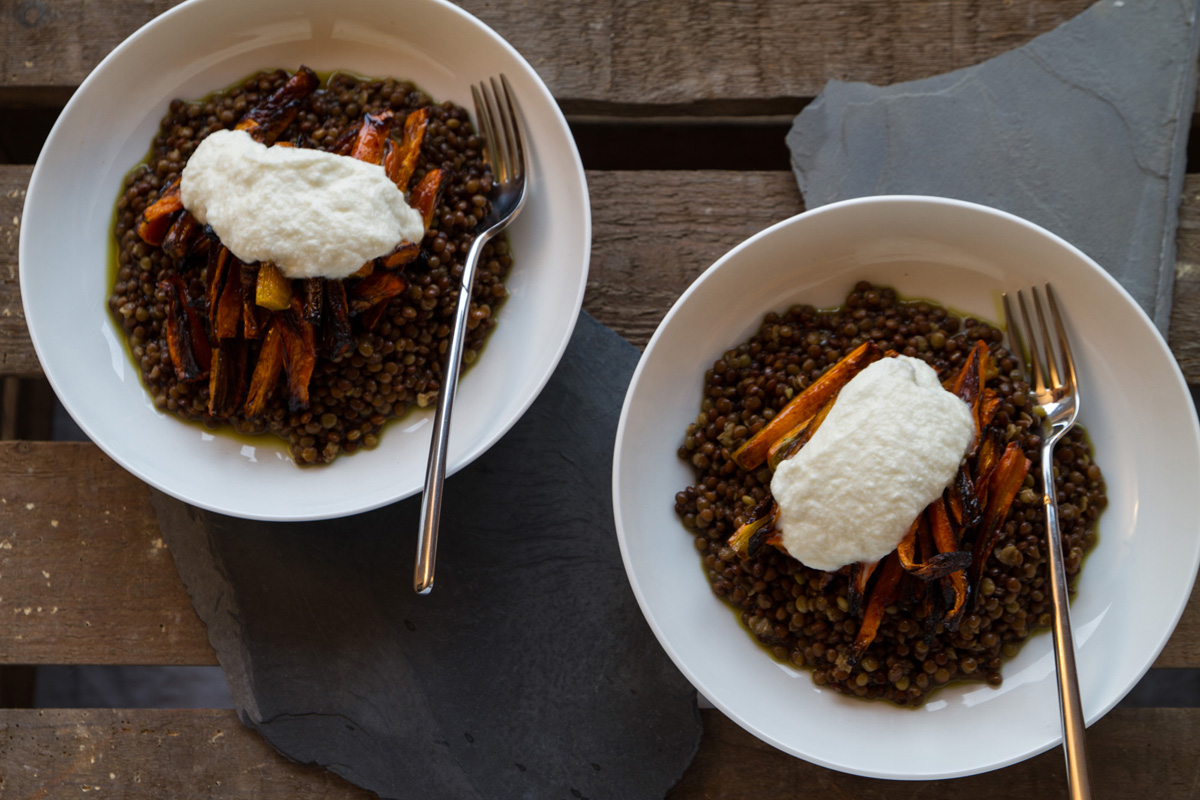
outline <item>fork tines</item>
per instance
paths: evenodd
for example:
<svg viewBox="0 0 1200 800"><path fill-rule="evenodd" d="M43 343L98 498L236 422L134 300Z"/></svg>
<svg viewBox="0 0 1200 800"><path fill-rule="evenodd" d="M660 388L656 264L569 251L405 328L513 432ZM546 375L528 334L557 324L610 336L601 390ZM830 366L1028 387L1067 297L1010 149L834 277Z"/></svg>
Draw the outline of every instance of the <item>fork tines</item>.
<svg viewBox="0 0 1200 800"><path fill-rule="evenodd" d="M513 100L513 92L506 76L501 74L498 81L495 77L471 87L476 113L485 143L486 159L491 165L497 181L502 183L521 177L525 160L524 146Z"/></svg>
<svg viewBox="0 0 1200 800"><path fill-rule="evenodd" d="M1061 355L1061 367L1055 355L1040 292L1037 287L1031 287L1030 292L1037 322L1035 327L1022 291L1017 290L1017 298L1024 324L1024 331L1013 312L1007 293L1002 294L1005 322L1014 354L1024 362L1035 385L1034 390L1039 393L1058 387L1075 387L1075 369L1065 329L1055 296L1049 282L1045 286L1049 314L1053 321L1058 342L1058 350Z"/></svg>

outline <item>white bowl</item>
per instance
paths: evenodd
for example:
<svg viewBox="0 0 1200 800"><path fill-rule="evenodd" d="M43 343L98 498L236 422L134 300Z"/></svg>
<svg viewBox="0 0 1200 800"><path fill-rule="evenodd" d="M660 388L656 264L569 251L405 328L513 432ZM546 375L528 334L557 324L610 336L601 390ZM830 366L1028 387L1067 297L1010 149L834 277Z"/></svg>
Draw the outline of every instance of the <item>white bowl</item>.
<svg viewBox="0 0 1200 800"><path fill-rule="evenodd" d="M34 170L25 204L19 252L21 293L32 340L47 377L70 414L95 443L137 477L188 503L239 517L282 520L333 518L382 506L420 491L427 457L432 413L415 413L386 427L379 446L319 468L297 469L281 440L264 435L251 443L208 431L153 409L107 309L109 249L114 206L126 172L143 159L171 99L200 97L265 68L335 70L411 80L439 101L449 99L471 109L470 84L505 72L520 102L530 145L530 197L509 235L514 255L508 298L482 357L464 376L456 400L449 455L450 472L479 456L516 422L544 386L563 353L580 310L590 254L590 208L583 170L569 129L549 91L531 67L509 44L475 18L443 0L191 0L156 18L116 48L81 85L54 126Z"/></svg>
<svg viewBox="0 0 1200 800"><path fill-rule="evenodd" d="M1052 281L1068 321L1083 394L1081 416L1107 480L1110 505L1101 517L1099 543L1086 560L1072 608L1083 706L1089 724L1111 709L1150 667L1174 628L1191 592L1200 557L1200 428L1188 389L1165 343L1144 313L1108 274L1068 243L1021 219L981 206L929 197L874 197L829 205L780 223L749 239L711 266L680 298L650 340L629 387L618 430L613 473L614 510L625 567L642 609L665 650L701 693L742 727L781 750L834 769L872 777L900 779L944 778L983 772L1028 758L1061 742L1050 635L1038 634L1002 670L1002 687L966 684L945 688L918 711L850 698L815 685L807 672L779 664L764 653L707 585L691 540L674 514L674 494L694 481L693 472L675 455L685 429L698 411L705 371L722 353L753 335L765 313L801 302L821 307L839 305L858 279L894 287L902 296L937 300L958 311L997 321L999 292Z"/></svg>

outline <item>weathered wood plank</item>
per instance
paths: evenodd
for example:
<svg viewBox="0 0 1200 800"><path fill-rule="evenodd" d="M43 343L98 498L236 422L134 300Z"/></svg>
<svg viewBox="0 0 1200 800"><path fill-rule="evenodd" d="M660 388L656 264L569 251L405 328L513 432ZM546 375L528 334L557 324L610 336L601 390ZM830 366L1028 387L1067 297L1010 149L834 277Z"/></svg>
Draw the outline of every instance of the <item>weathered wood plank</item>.
<svg viewBox="0 0 1200 800"><path fill-rule="evenodd" d="M41 371L25 323L18 282L18 252L20 223L26 188L32 171L31 167L0 164L0 373L6 376L25 377L41 375Z"/></svg>
<svg viewBox="0 0 1200 800"><path fill-rule="evenodd" d="M782 172L593 172L588 173L594 220L593 253L584 309L639 347L643 347L668 309L694 278L731 247L765 227L802 211L804 206L792 175ZM40 369L26 330L17 281L17 242L23 193L30 174L29 167L0 165L0 375L40 374ZM1200 177L1188 176L1180 213L1176 293L1170 341L1187 381L1200 384Z"/></svg>
<svg viewBox="0 0 1200 800"><path fill-rule="evenodd" d="M923 800L927 798L971 798L975 800L1007 800L1014 797L1065 797L1066 779L1062 751L1057 748L1001 771L949 781L929 782L882 781L846 775L785 756L754 738L714 711L704 712L705 733L698 754L667 800L677 800L747 796L750 786L755 800L790 800L797 797L852 797L858 800ZM1092 779L1097 798L1146 797L1152 785L1157 797L1194 798L1200 775L1200 709L1116 709L1088 730L1088 744ZM979 742L986 749L986 735ZM816 719L805 724L820 725Z"/></svg>
<svg viewBox="0 0 1200 800"><path fill-rule="evenodd" d="M0 771L0 793L11 797L78 798L84 792L112 792L131 797L367 798L373 796L318 768L290 763L239 722L232 711L202 710L8 710L0 711L0 735L7 769ZM715 710L702 711L705 733L698 755L668 797L675 800L745 796L750 786L757 800L793 799L801 789L806 796L849 796L870 800L898 800L968 796L978 800L999 800L1019 796L1044 796L1065 786L1062 754L1056 749L998 772L953 781L895 782L847 776L788 756L755 739ZM1088 731L1093 781L1105 797L1144 796L1149 785L1162 800L1191 799L1200 776L1200 709L1117 709Z"/></svg>
<svg viewBox="0 0 1200 800"><path fill-rule="evenodd" d="M631 0L590 3L558 2L543 3L464 0L458 3L504 36L534 65L567 112L688 113L767 113L797 110L795 99L815 96L831 77L885 84L928 76L973 64L1013 48L1075 16L1093 0L1009 0L913 0L903 3L865 3L858 0L730 0L716 5L700 0L648 3ZM172 0L112 0L102 4L81 0L44 0L6 4L0 15L0 99L60 104L106 54L134 30L177 3ZM711 69L713 58L721 60L722 69Z"/></svg>
<svg viewBox="0 0 1200 800"><path fill-rule="evenodd" d="M0 710L0 746L4 767L0 772L0 796L18 798L78 798L82 796L167 797L294 798L298 800L370 799L376 796L319 767L292 763L272 749L258 734L243 726L232 710L101 710Z"/></svg>
<svg viewBox="0 0 1200 800"><path fill-rule="evenodd" d="M593 249L585 309L639 347L643 347L678 295L715 260L746 237L804 210L803 200L790 172L588 172L593 214ZM1200 383L1200 175L1188 175L1181 205L1175 295L1170 337L1171 347L1189 383Z"/></svg>
<svg viewBox="0 0 1200 800"><path fill-rule="evenodd" d="M148 489L88 443L0 443L0 664L131 664L198 665L215 663L215 656L160 537ZM1154 665L1160 668L1200 668L1200 586L1196 587L1175 633Z"/></svg>
<svg viewBox="0 0 1200 800"><path fill-rule="evenodd" d="M216 663L214 654L162 540L146 487L89 444L5 442L0 443L0 664L143 664L192 665Z"/></svg>

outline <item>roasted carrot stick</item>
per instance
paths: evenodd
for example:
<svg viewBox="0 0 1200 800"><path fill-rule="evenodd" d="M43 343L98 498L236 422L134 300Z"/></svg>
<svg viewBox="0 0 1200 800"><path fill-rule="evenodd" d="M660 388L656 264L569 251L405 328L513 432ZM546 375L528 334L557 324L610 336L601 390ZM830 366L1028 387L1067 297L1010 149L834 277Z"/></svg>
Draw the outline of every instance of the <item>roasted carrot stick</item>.
<svg viewBox="0 0 1200 800"><path fill-rule="evenodd" d="M937 580L954 571L961 571L969 567L971 559L970 553L961 551L943 553L935 552L930 533L927 513L923 512L917 519L896 550L901 565L907 573L923 581ZM923 553L918 557L918 543L923 543Z"/></svg>
<svg viewBox="0 0 1200 800"><path fill-rule="evenodd" d="M161 245L163 252L178 264L184 261L191 252L192 243L200 233L201 228L194 216L185 210L181 213L175 216L164 236Z"/></svg>
<svg viewBox="0 0 1200 800"><path fill-rule="evenodd" d="M940 554L960 552L959 535L954 531L943 501L940 497L928 506L931 535ZM966 606L968 591L967 581L963 570L970 562L968 557L960 569L948 573L939 579L949 586L953 597L953 603L943 618L943 623L951 632L957 629Z"/></svg>
<svg viewBox="0 0 1200 800"><path fill-rule="evenodd" d="M969 576L972 593L978 603L978 587L983 575L984 567L995 546L1011 504L1023 485L1025 477L1031 464L1016 442L1010 442L988 479L987 501L982 526L975 539Z"/></svg>
<svg viewBox="0 0 1200 800"><path fill-rule="evenodd" d="M402 141L391 148L385 155L384 164L386 173L401 191L406 191L417 163L428 122L428 108L422 108L410 113L405 121Z"/></svg>
<svg viewBox="0 0 1200 800"><path fill-rule="evenodd" d="M304 318L302 305L298 297L293 297L291 308L276 315L276 319L281 323L280 327L284 345L284 365L287 372L290 410L295 411L309 407L309 385L316 363L317 357L314 327Z"/></svg>
<svg viewBox="0 0 1200 800"><path fill-rule="evenodd" d="M284 363L284 346L279 324L269 324L266 330L251 379L244 409L244 416L249 419L262 414L275 386Z"/></svg>
<svg viewBox="0 0 1200 800"><path fill-rule="evenodd" d="M172 221L172 216L183 208L180 192L179 180L176 178L163 187L157 199L143 211L136 227L139 237L147 243L156 246L161 244Z"/></svg>
<svg viewBox="0 0 1200 800"><path fill-rule="evenodd" d="M362 125L361 120L347 129L342 133L332 146L328 147L328 152L340 155L349 156L357 140L359 131Z"/></svg>
<svg viewBox="0 0 1200 800"><path fill-rule="evenodd" d="M324 304L323 300L325 279L318 277L303 280L301 284L303 297L303 312L305 319L314 324L319 326L322 318Z"/></svg>
<svg viewBox="0 0 1200 800"><path fill-rule="evenodd" d="M315 72L305 66L301 66L297 72L281 87L269 97L247 112L237 124L236 129L246 131L257 141L270 145L291 123L298 113L301 101L314 91L319 86L319 79Z"/></svg>
<svg viewBox="0 0 1200 800"><path fill-rule="evenodd" d="M862 608L863 601L865 597L868 583L879 562L873 561L871 562L857 562L851 565L847 596L849 607L848 613L852 616L857 616Z"/></svg>
<svg viewBox="0 0 1200 800"><path fill-rule="evenodd" d="M349 320L349 307L345 287L342 281L329 281L324 292L325 307L323 333L325 340L323 344L329 358L334 359L350 354L354 349L355 343Z"/></svg>
<svg viewBox="0 0 1200 800"><path fill-rule="evenodd" d="M790 401L761 429L733 453L732 458L739 466L748 471L755 469L766 460L771 445L791 430L810 418L858 373L868 365L882 357L882 353L873 342L865 342L834 365Z"/></svg>
<svg viewBox="0 0 1200 800"><path fill-rule="evenodd" d="M210 375L208 413L215 417L226 417L236 412L242 401L246 386L246 352L245 341L238 339L229 339L220 342L213 351Z"/></svg>
<svg viewBox="0 0 1200 800"><path fill-rule="evenodd" d="M780 462L792 456L811 440L832 408L836 399L836 394L809 419L794 428L773 444L768 451L767 462L770 469L774 471Z"/></svg>
<svg viewBox="0 0 1200 800"><path fill-rule="evenodd" d="M767 500L757 506L752 513L752 519L738 528L726 543L743 559L751 558L756 555L773 529L774 523L778 516L779 509L773 500Z"/></svg>
<svg viewBox="0 0 1200 800"><path fill-rule="evenodd" d="M420 253L420 249L419 244L411 242L401 242L388 254L379 258L380 264L383 268L394 269L404 266L416 260Z"/></svg>
<svg viewBox="0 0 1200 800"><path fill-rule="evenodd" d="M374 164L379 164L383 161L385 145L388 139L394 119L394 114L390 110L386 110L377 115L369 113L365 115L354 144L351 149L350 154L352 158Z"/></svg>
<svg viewBox="0 0 1200 800"><path fill-rule="evenodd" d="M202 379L207 376L211 362L211 351L202 320L188 301L185 285L179 275L173 275L160 282L159 287L167 296L167 329L168 353L177 376L181 381L188 382Z"/></svg>
<svg viewBox="0 0 1200 800"><path fill-rule="evenodd" d="M897 556L894 552L886 556L878 570L879 574L871 593L860 627L852 647L855 658L860 657L876 636L886 607L895 600L900 580L904 573Z"/></svg>
<svg viewBox="0 0 1200 800"><path fill-rule="evenodd" d="M350 303L350 311L358 313L363 312L402 293L408 286L408 281L399 273L387 271L376 271L360 281L348 292Z"/></svg>
<svg viewBox="0 0 1200 800"><path fill-rule="evenodd" d="M241 270L241 261L232 257L224 281L224 287L221 291L215 315L213 330L214 336L219 340L238 338L240 325L243 315L243 304Z"/></svg>
<svg viewBox="0 0 1200 800"><path fill-rule="evenodd" d="M429 171L410 191L409 201L411 206L421 213L426 231L428 231L446 184L447 172L441 169L435 169Z"/></svg>
<svg viewBox="0 0 1200 800"><path fill-rule="evenodd" d="M963 529L975 526L982 520L982 509L968 468L965 462L960 467L952 484L946 491L946 497L952 518Z"/></svg>
<svg viewBox="0 0 1200 800"><path fill-rule="evenodd" d="M258 265L241 263L239 278L242 288L242 327L245 338L250 339L257 339L261 337L267 320L271 312L256 304L256 294Z"/></svg>

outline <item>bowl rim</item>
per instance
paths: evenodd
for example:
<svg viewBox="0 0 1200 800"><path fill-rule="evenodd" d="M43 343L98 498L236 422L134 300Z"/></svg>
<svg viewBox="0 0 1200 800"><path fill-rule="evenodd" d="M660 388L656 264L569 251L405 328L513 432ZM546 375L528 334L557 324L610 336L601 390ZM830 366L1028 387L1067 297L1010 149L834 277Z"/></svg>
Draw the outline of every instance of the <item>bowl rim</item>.
<svg viewBox="0 0 1200 800"><path fill-rule="evenodd" d="M572 164L571 180L579 185L581 217L572 220L583 243L578 280L571 296L563 295L570 320L561 339L547 355L540 374L533 373L527 382L528 395L512 414L469 447L455 446L447 467L447 477L471 463L509 432L545 388L564 355L581 312L590 265L593 222L586 173L568 123L551 92L535 69L504 37L474 15L446 0L400 0L404 5L433 7L437 13L451 14L457 21L489 39L512 59L512 66L537 92L538 110L562 130L564 148L555 147ZM159 490L197 507L242 518L269 521L299 521L329 519L366 512L404 499L422 491L419 485L414 490L335 509L287 514L276 510L260 513L253 509L234 509L198 496L182 494L137 464L131 454L101 437L65 391L47 344L35 333L41 315L26 293L22 293L22 307L31 341L44 375L67 412L92 442L127 471ZM43 194L52 195L55 189L44 182L50 155L77 107L85 102L93 87L115 63L120 63L129 51L142 46L143 41L176 24L178 19L214 7L236 7L236 0L186 0L147 21L104 56L79 85L52 126L30 176L24 200L24 210L43 202ZM32 232L22 219L18 243L18 281L23 284L32 263L30 253ZM317 2L294 4L297 18L312 14ZM117 337L123 337L107 307L102 311ZM387 427L401 422L389 419Z"/></svg>

